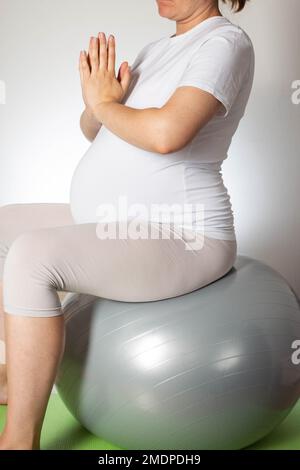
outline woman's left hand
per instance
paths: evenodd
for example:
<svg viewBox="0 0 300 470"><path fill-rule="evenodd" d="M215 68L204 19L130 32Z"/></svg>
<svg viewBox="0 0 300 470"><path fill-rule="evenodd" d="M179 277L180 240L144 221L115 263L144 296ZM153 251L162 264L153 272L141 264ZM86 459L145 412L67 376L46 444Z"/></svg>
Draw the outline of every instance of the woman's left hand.
<svg viewBox="0 0 300 470"><path fill-rule="evenodd" d="M116 102L120 103L124 97L129 87L131 80L131 73L128 62L123 62L119 70L118 79L115 74L115 38L111 35L107 41L104 33L100 33L98 38L90 38L89 54L88 58L86 51L81 51L79 67L83 97L86 107L95 112L98 106L105 102Z"/></svg>

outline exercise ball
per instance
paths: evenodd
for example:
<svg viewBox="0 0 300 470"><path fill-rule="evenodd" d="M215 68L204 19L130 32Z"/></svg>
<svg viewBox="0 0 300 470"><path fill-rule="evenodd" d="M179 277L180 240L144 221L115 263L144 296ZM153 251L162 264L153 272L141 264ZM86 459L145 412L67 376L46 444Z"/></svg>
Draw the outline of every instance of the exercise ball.
<svg viewBox="0 0 300 470"><path fill-rule="evenodd" d="M300 396L300 367L295 360L295 341L300 339L300 307L295 294L284 278L268 265L249 257L238 255L233 268L223 277L200 289L184 295L164 300L138 303L120 302L88 295L68 293L62 304L66 322L66 338L65 349L56 380L57 391L70 412L89 431L122 449L138 450L157 449L238 449L246 447L265 436L286 417Z"/></svg>

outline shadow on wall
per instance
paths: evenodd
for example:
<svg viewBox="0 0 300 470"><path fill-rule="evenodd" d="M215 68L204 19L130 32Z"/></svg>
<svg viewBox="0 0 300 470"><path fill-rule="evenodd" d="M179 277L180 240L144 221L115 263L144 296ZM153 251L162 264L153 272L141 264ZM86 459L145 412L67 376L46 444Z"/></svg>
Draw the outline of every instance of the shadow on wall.
<svg viewBox="0 0 300 470"><path fill-rule="evenodd" d="M255 85L247 112L232 143L228 159L224 162L223 169L224 181L230 192L235 218L235 224L239 248L239 252L262 259L287 278L299 297L300 293L300 251L299 247L300 233L300 219L298 215L299 185L298 179L299 169L299 151L300 145L299 134L297 129L300 115L300 105L293 104L291 100L291 82L288 78L284 86L260 87Z"/></svg>
<svg viewBox="0 0 300 470"><path fill-rule="evenodd" d="M300 166L299 156L300 140L299 128L300 116L300 104L292 103L292 83L300 78L300 56L296 52L296 46L300 41L300 32L298 21L300 14L300 0L290 0L283 5L282 0L250 0L243 12L236 14L230 13L228 8L222 8L224 15L244 29L249 35L254 45L256 60L255 80L246 113L233 140L230 152L230 157L224 164L224 178L231 195L234 212L240 252L254 256L265 261L287 278L300 298L300 251L299 247L300 233L300 219L298 215L299 186L298 181Z"/></svg>

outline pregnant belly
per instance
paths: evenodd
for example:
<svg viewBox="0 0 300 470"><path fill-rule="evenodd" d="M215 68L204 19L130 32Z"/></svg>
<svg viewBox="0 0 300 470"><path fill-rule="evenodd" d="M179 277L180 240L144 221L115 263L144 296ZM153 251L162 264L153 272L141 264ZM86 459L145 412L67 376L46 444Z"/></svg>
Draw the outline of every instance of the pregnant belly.
<svg viewBox="0 0 300 470"><path fill-rule="evenodd" d="M70 203L72 215L76 223L96 223L109 220L123 220L129 217L138 215L151 220L160 220L163 213L164 221L170 214L174 215L172 207L180 206L181 214L179 220L183 213L184 225L190 226L191 220L195 229L202 230L204 226L207 233L214 235L228 235L233 236L233 216L230 199L219 171L219 164L206 164L198 162L184 160L184 155L179 152L175 154L163 155L145 151L129 144L103 127L96 138L76 168L71 182Z"/></svg>
<svg viewBox="0 0 300 470"><path fill-rule="evenodd" d="M133 208L138 204L145 207L145 211L151 212L150 205L155 204L180 202L182 196L180 192L182 181L180 167L173 164L171 168L168 159L160 155L145 151L127 143L110 132L106 128L102 128L93 143L77 166L72 178L70 196L70 202L72 215L76 223L82 223L99 222L104 210L112 212L111 207L117 215L115 219L124 218L125 209ZM119 211L123 209L122 215ZM176 190L172 190L174 186Z"/></svg>

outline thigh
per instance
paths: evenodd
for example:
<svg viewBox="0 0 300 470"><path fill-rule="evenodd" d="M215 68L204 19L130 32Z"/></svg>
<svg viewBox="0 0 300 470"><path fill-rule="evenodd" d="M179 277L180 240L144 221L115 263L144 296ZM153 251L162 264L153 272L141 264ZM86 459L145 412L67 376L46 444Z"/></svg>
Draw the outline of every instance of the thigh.
<svg viewBox="0 0 300 470"><path fill-rule="evenodd" d="M79 251L77 261L79 266L84 269L84 278L86 282L84 286L76 285L69 283L66 290L79 292L121 301L135 302L152 301L179 296L200 288L218 279L227 273L233 266L236 256L236 241L229 241L210 238L201 233L196 234L187 230L183 233L176 228L171 228L166 224L160 224L141 220L140 225L140 234L148 234L147 238L136 238L131 234L123 239L114 236L104 239L98 237L96 223L77 227L74 236L78 241L85 240L85 246L84 251ZM125 222L116 224L125 232L129 225ZM71 227L65 227L66 232L71 231ZM72 262L76 270L76 262ZM67 262L72 263L70 257Z"/></svg>
<svg viewBox="0 0 300 470"><path fill-rule="evenodd" d="M117 227L117 233L127 234L124 238L115 235L115 231L108 226L109 238L99 238L99 224L82 224L71 227L63 227L59 230L53 229L53 247L57 247L58 238L61 246L56 255L56 264L52 268L54 272L58 271L65 282L56 286L61 290L88 294L120 301L134 302L153 301L178 296L203 286L215 280L226 272L229 268L232 251L216 240L207 239L200 235L196 242L192 243L190 238L173 231L167 225L141 221L139 233L148 237L140 237L132 232L128 234L128 223L124 222L112 223L112 227Z"/></svg>
<svg viewBox="0 0 300 470"><path fill-rule="evenodd" d="M2 277L4 262L10 247L15 239L21 234L26 231L32 230L45 227L50 227L74 224L69 204L59 203L31 203L23 204L11 204L0 207L0 280Z"/></svg>
<svg viewBox="0 0 300 470"><path fill-rule="evenodd" d="M24 314L28 312L39 315L55 314L59 307L56 291L67 291L88 294L120 301L136 302L160 300L181 295L201 287L217 279L230 269L234 254L234 249L218 240L204 239L197 249L191 245L190 240L184 237L173 237L164 226L143 221L145 231L152 234L146 238L133 238L129 236L123 238L111 236L106 239L99 237L99 224L91 223L39 229L21 235L12 246L8 256L8 262L5 267L5 302L9 312Z"/></svg>

